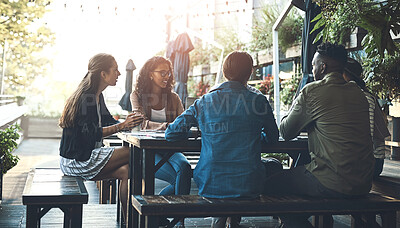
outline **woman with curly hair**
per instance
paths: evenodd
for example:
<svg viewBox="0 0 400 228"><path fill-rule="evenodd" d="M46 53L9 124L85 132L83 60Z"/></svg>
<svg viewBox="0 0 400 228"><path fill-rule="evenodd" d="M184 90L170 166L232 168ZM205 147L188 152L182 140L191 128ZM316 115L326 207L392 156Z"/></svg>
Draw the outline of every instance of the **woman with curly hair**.
<svg viewBox="0 0 400 228"><path fill-rule="evenodd" d="M184 110L180 98L172 89L174 82L172 66L171 62L163 57L159 56L155 56L146 61L146 62L141 69L137 78L135 90L131 94L131 99L133 111L142 113L144 115L145 119L142 124L142 129L157 130L165 130L169 123L173 122L176 117L180 115Z"/></svg>
<svg viewBox="0 0 400 228"><path fill-rule="evenodd" d="M102 138L120 131L124 129L128 130L136 126L142 121L142 117L132 114L128 115L125 121L121 123L114 119L111 115L105 104L102 91L109 86L115 86L120 73L114 57L108 54L101 53L94 56L89 60L88 71L74 92L67 101L61 117L59 121L59 125L63 130L60 146L60 166L61 170L65 175L74 176L79 176L86 180L120 179L119 192L124 214L126 216L128 190L129 152L129 147L102 147Z"/></svg>
<svg viewBox="0 0 400 228"><path fill-rule="evenodd" d="M131 94L131 98L132 108L135 113L141 113L144 118L142 122L141 129L150 130L165 130L169 123L173 122L175 118L181 114L184 110L180 98L172 89L174 82L172 66L171 62L163 57L159 56L155 56L146 61L141 69L137 78L135 90ZM191 168L190 164L186 158L182 153L175 153L155 174L156 178L166 181L170 184L160 192L160 195L185 195L190 193L191 181ZM157 164L162 159L163 155L156 153L155 159Z"/></svg>

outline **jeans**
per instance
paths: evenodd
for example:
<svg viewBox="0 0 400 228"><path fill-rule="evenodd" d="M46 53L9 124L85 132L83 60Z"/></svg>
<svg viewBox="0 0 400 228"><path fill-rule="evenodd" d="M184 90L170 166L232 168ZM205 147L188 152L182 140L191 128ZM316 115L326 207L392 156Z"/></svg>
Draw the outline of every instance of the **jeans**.
<svg viewBox="0 0 400 228"><path fill-rule="evenodd" d="M384 160L385 159L375 158L374 176L374 178L375 178L379 177L383 170Z"/></svg>
<svg viewBox="0 0 400 228"><path fill-rule="evenodd" d="M164 165L155 173L155 177L162 180L167 181L170 185L161 190L160 195L187 195L190 193L191 183L191 168L190 164L186 158L182 153L174 153ZM155 153L155 163L157 164L162 158L164 154Z"/></svg>
<svg viewBox="0 0 400 228"><path fill-rule="evenodd" d="M262 158L261 161L265 168L267 178L272 175L276 173L280 172L284 169L283 168L282 164L277 159L273 158ZM212 228L225 228L225 227L228 217L214 217L212 223ZM238 228L241 220L241 216L237 216L235 217L229 217L230 219L228 220L229 226L231 228Z"/></svg>
<svg viewBox="0 0 400 228"><path fill-rule="evenodd" d="M264 189L263 194L268 195L297 195L318 197L325 198L351 198L354 196L343 194L327 188L321 184L315 176L311 173L303 166L299 166L292 169L282 171L277 173L266 179L264 185ZM307 220L309 216L297 215L282 215L280 217L283 222L285 228L291 228L289 227L300 228L304 228L313 227Z"/></svg>

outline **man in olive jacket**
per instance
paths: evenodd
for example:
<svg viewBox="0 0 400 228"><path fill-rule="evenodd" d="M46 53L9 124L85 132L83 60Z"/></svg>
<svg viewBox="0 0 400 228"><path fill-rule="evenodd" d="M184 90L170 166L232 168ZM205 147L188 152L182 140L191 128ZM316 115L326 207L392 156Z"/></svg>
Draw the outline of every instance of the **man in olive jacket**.
<svg viewBox="0 0 400 228"><path fill-rule="evenodd" d="M273 176L266 181L264 194L289 194L306 195L316 197L345 198L363 195L369 193L372 183L374 161L371 136L370 136L368 103L365 96L356 83L344 81L342 74L347 58L347 53L343 46L326 43L319 46L312 62L315 81L305 86L295 101L287 116L283 118L280 127L281 136L286 140L294 139L305 128L308 133L308 139L311 162L307 165L284 171ZM285 227L310 227L305 217L282 217Z"/></svg>

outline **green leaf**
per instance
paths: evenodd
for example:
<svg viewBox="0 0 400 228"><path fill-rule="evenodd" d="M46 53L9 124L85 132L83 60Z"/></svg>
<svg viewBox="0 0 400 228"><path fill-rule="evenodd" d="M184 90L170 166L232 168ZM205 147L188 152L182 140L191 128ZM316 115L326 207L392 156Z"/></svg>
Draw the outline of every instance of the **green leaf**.
<svg viewBox="0 0 400 228"><path fill-rule="evenodd" d="M323 13L322 12L320 13L314 17L311 21L312 22L314 22L322 18Z"/></svg>
<svg viewBox="0 0 400 228"><path fill-rule="evenodd" d="M311 32L310 33L310 34L322 27L326 25L326 20L324 19L322 19L318 21L314 26Z"/></svg>
<svg viewBox="0 0 400 228"><path fill-rule="evenodd" d="M12 154L13 150L17 147L17 143L16 140L20 137L17 131L21 128L17 125L13 125L3 130L0 130L0 137L2 142L0 145L0 157L3 157L2 162L2 170L3 174L16 165L19 159L18 157Z"/></svg>
<svg viewBox="0 0 400 228"><path fill-rule="evenodd" d="M313 42L313 44L317 43L323 36L323 32L321 31L322 32L318 33Z"/></svg>

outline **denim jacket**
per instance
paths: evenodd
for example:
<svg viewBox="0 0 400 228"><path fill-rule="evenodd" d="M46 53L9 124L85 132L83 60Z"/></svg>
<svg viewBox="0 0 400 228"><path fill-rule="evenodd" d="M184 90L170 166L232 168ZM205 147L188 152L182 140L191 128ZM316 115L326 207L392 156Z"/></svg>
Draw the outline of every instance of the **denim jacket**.
<svg viewBox="0 0 400 228"><path fill-rule="evenodd" d="M165 138L169 141L183 140L188 138L191 127L198 126L201 131L202 148L199 161L194 171L194 179L199 189L199 195L214 198L245 197L254 197L260 194L265 173L260 154L262 141L272 143L278 141L279 134L271 107L265 96L251 91L239 82L229 81L223 83L199 99L171 123L166 130Z"/></svg>

